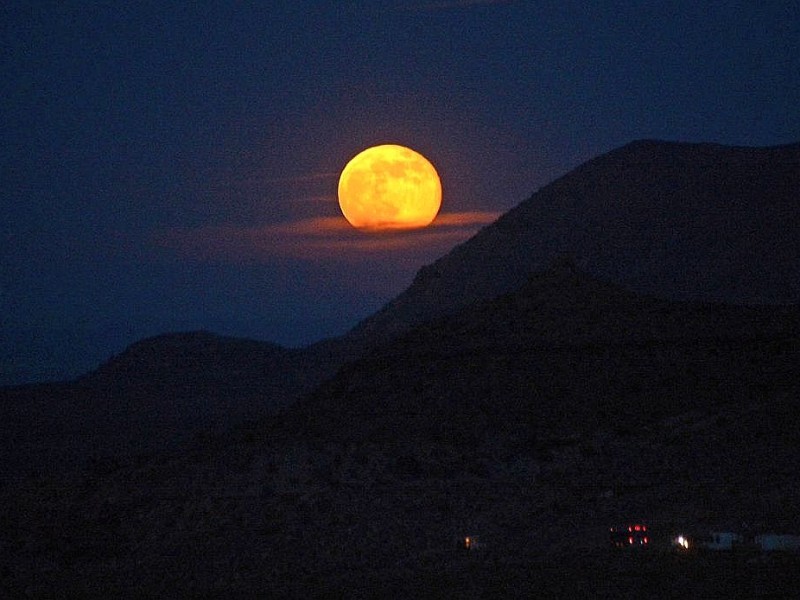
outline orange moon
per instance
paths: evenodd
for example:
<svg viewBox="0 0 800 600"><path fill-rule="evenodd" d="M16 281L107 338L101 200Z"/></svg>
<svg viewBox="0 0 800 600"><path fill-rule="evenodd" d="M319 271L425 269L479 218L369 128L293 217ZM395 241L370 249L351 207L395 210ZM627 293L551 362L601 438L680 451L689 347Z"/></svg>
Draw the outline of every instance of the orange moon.
<svg viewBox="0 0 800 600"><path fill-rule="evenodd" d="M426 227L435 219L441 206L442 188L437 171L424 156L404 146L388 144L371 147L359 153L348 162L340 175L338 187L339 205L344 216L353 227L367 231L410 229Z"/></svg>

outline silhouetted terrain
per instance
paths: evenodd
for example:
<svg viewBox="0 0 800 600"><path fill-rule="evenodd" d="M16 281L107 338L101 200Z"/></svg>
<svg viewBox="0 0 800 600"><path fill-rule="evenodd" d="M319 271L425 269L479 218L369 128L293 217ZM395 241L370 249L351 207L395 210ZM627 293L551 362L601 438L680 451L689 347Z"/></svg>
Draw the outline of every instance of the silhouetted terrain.
<svg viewBox="0 0 800 600"><path fill-rule="evenodd" d="M673 299L736 303L800 303L800 144L768 148L752 148L642 140L634 142L593 159L549 184L433 264L421 269L412 285L379 312L364 321L351 336L390 337L408 327L516 289L525 282L530 273L542 270L561 255L570 255L584 271L633 290Z"/></svg>
<svg viewBox="0 0 800 600"><path fill-rule="evenodd" d="M640 142L603 156L555 182L420 274L410 289L347 336L299 350L199 333L168 335L142 341L76 382L2 390L0 398L5 484L0 490L0 592L10 595L86 597L272 594L281 597L491 597L651 595L770 595L797 584L798 557L678 556L666 552L670 535L679 531L740 530L800 533L800 430L800 304L779 290L796 289L796 221L782 212L797 199L798 146L761 150ZM620 261L617 277L599 276L577 239L556 223L606 213L618 202L637 217L616 231L622 244L645 265L635 278L632 263ZM653 528L653 552L634 555L609 553L606 526L629 519L645 520ZM678 231L671 261L658 271L666 234ZM786 217L762 217L740 205L752 199ZM680 202L706 215L677 227ZM472 553L457 550L456 540L477 535L481 547ZM657 284L672 294L646 294L632 288ZM550 247L539 224L552 209ZM566 249L575 259L539 260ZM675 279L679 264L703 266ZM739 199L723 212L722 191ZM750 178L773 186L757 195ZM741 304L785 298L795 304ZM739 236L746 225L755 232L744 241ZM720 296L733 296L740 305L719 302Z"/></svg>
<svg viewBox="0 0 800 600"><path fill-rule="evenodd" d="M201 332L161 336L142 341L76 382L0 389L0 459L6 468L4 480L22 473L50 472L91 460L152 451L175 445L202 428L221 430L283 407L336 371L339 366L378 347L414 326L522 287L530 274L542 270L565 254L571 256L582 270L633 289L671 298L736 303L800 303L800 144L770 148L736 148L707 144L637 141L590 161L548 185L432 265L422 268L411 287L344 337L293 351L266 343L220 337Z"/></svg>
<svg viewBox="0 0 800 600"><path fill-rule="evenodd" d="M561 265L532 277L521 290L413 330L390 345L342 368L337 375L277 416L222 435L201 437L180 452L102 465L77 477L44 479L7 491L3 564L10 586L28 586L37 592L109 593L134 583L138 593L171 594L191 589L222 594L270 590L283 594L377 591L395 585L387 594L425 593L445 581L451 591L527 596L536 588L558 594L577 589L576 582L552 578L591 566L597 570L582 575L583 586L612 593L621 589L602 574L643 568L650 581L672 586L670 573L683 573L700 588L750 571L749 586L763 578L775 587L798 566L710 564L705 572L664 553L670 534L680 527L735 529L745 522L757 530L795 531L800 501L797 416L800 393L800 312L797 307L748 307L670 302L636 295ZM648 521L662 549L632 565L604 552L606 525L631 516ZM486 547L466 557L455 549L461 535L478 535ZM628 590L647 591L641 581Z"/></svg>
<svg viewBox="0 0 800 600"><path fill-rule="evenodd" d="M289 350L268 343L217 336L206 332L163 335L141 341L75 382L0 389L0 454L4 467L4 479L34 473L47 473L86 464L95 460L170 449L187 440L192 433L202 430L220 431L247 420L260 417L288 404L300 393L309 389L331 370L325 357L307 351Z"/></svg>
<svg viewBox="0 0 800 600"><path fill-rule="evenodd" d="M603 427L632 429L661 416L772 397L796 389L800 312L797 306L742 307L704 303L678 303L635 294L580 273L568 264L532 276L520 290L420 327L349 365L286 412L294 416L300 438L338 439L341 434L378 437L426 435L439 439L445 431L470 443L520 426L531 436L539 427L572 435Z"/></svg>

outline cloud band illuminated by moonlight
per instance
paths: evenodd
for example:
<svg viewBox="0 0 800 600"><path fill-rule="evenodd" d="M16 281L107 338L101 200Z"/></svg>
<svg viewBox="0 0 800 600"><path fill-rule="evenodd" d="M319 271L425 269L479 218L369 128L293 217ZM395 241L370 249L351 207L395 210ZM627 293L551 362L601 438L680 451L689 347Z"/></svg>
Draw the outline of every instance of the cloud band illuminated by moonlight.
<svg viewBox="0 0 800 600"><path fill-rule="evenodd" d="M434 254L428 258L435 258L475 233L481 227L494 221L500 213L492 211L472 211L457 213L441 213L431 225L423 229L394 231L375 236L366 236L354 229L342 217L317 217L284 223L247 227L225 225L194 228L174 228L157 232L151 239L155 247L170 250L189 259L212 262L243 262L256 263L276 258L291 258L318 261L343 260L357 260L365 255L393 254L406 252Z"/></svg>

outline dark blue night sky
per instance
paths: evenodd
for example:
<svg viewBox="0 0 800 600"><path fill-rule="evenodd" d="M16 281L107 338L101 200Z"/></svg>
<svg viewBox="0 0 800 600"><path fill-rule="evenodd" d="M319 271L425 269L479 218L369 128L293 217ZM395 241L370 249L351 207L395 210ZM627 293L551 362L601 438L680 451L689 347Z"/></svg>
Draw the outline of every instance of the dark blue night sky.
<svg viewBox="0 0 800 600"><path fill-rule="evenodd" d="M139 338L166 332L199 329L297 346L343 333L405 288L416 272L545 184L589 158L640 137L744 145L772 145L800 141L800 2L646 2L395 0L175 3L153 2L11 2L1 8L2 35L0 212L0 384L65 378L83 373ZM422 232L374 237L345 227L336 202L336 179L344 164L361 149L379 143L400 143L424 153L439 170L444 190L442 212L436 226Z"/></svg>

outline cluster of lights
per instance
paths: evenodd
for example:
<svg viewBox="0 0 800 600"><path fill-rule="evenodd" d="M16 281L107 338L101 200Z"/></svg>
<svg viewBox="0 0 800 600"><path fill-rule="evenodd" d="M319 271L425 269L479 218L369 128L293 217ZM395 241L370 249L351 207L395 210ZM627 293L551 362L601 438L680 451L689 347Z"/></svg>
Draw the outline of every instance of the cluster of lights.
<svg viewBox="0 0 800 600"><path fill-rule="evenodd" d="M624 537L627 528L627 537L617 538L612 543L618 547L622 547L625 545L632 546L636 545L645 546L649 544L649 538L646 534L648 528L644 525L638 524L634 524L621 529L617 534L616 528L611 528L611 532Z"/></svg>
<svg viewBox="0 0 800 600"><path fill-rule="evenodd" d="M628 539L629 544L632 545L636 542L635 538L631 536ZM642 538L641 543L642 544L648 544L649 540L646 536Z"/></svg>
<svg viewBox="0 0 800 600"><path fill-rule="evenodd" d="M684 549L689 549L689 539L682 535L679 535L676 539L675 541L676 545L677 545Z"/></svg>
<svg viewBox="0 0 800 600"><path fill-rule="evenodd" d="M642 533L647 531L646 526L637 524L627 528L630 533ZM643 536L640 543L644 545L648 544L649 540L647 536ZM630 545L633 545L636 541L635 536L629 536L628 540Z"/></svg>

